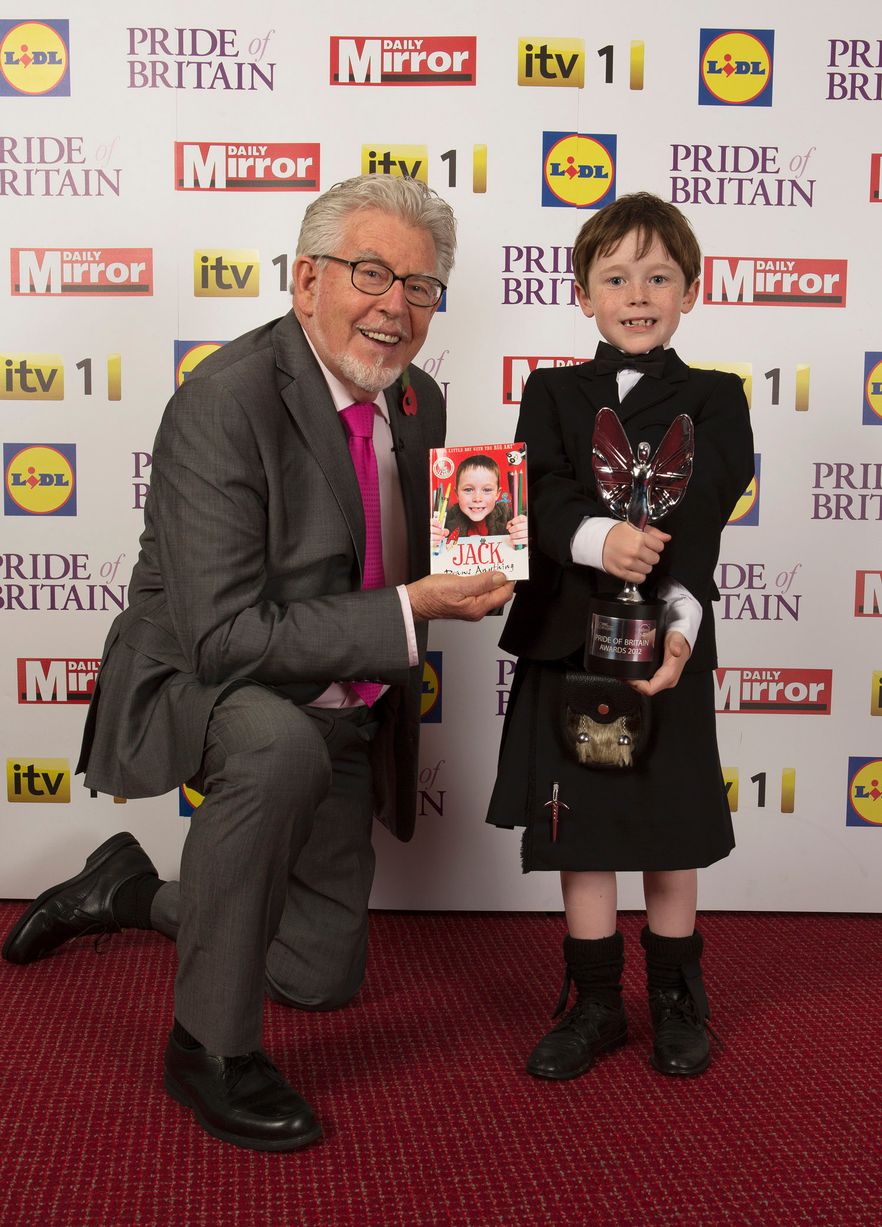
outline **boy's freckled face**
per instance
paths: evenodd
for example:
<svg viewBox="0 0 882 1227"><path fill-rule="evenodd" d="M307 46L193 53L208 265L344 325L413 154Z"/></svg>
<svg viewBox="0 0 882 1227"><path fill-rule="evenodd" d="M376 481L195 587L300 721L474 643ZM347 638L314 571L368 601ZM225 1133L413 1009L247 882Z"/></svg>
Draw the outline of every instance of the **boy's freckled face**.
<svg viewBox="0 0 882 1227"><path fill-rule="evenodd" d="M484 467L466 470L461 476L456 489L458 503L465 516L476 522L483 521L496 505L499 490L499 486L495 475Z"/></svg>
<svg viewBox="0 0 882 1227"><path fill-rule="evenodd" d="M605 340L625 353L638 354L668 343L678 327L681 315L691 311L699 292L699 280L686 288L683 270L669 255L656 236L646 252L638 258L641 236L637 230L628 232L615 249L604 255L598 255L589 267L587 292L577 285L577 295L581 309L586 316L595 318L598 329Z"/></svg>

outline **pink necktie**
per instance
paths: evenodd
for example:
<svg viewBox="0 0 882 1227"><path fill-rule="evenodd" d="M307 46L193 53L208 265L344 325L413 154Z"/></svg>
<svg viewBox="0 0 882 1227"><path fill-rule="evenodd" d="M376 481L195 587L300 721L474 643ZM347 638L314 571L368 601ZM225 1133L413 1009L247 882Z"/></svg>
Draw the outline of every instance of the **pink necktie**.
<svg viewBox="0 0 882 1227"><path fill-rule="evenodd" d="M372 439L376 405L372 402L356 402L339 413L347 433L349 449L361 491L365 520L365 554L363 574L363 589L385 587L383 563L378 470ZM372 706L384 688L382 684L367 682L351 682L352 688L367 705Z"/></svg>

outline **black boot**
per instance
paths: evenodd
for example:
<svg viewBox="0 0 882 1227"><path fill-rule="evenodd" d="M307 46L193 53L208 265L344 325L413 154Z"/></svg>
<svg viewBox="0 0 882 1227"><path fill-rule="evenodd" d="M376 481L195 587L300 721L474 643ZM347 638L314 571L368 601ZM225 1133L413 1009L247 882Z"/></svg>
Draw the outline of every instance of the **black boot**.
<svg viewBox="0 0 882 1227"><path fill-rule="evenodd" d="M647 977L650 1010L654 1032L654 1044L651 1060L653 1067L664 1074L679 1076L692 1076L700 1074L708 1067L710 1060L709 1024L710 1012L702 978L700 961L704 940L696 930L690 937L678 938L660 937L644 927L641 934L641 942L646 953Z"/></svg>
<svg viewBox="0 0 882 1227"><path fill-rule="evenodd" d="M613 1050L623 1045L627 1038L627 1023L621 1000L621 978L623 967L623 937L618 931L611 937L594 940L582 940L566 936L564 943L566 970L562 991L554 1017L558 1017L566 1009L571 981L575 983L578 995L574 1005L539 1043L527 1062L527 1072L537 1077L558 1080L575 1078L588 1070L600 1053Z"/></svg>

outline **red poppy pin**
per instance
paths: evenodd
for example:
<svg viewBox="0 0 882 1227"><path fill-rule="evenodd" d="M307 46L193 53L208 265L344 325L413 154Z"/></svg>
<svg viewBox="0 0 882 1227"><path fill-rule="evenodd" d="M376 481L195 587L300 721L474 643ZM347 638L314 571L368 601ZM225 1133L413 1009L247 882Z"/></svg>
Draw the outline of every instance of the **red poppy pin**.
<svg viewBox="0 0 882 1227"><path fill-rule="evenodd" d="M401 374L401 384L403 393L402 400L402 408L406 416L415 416L418 406L416 394L414 389L410 382L408 369Z"/></svg>

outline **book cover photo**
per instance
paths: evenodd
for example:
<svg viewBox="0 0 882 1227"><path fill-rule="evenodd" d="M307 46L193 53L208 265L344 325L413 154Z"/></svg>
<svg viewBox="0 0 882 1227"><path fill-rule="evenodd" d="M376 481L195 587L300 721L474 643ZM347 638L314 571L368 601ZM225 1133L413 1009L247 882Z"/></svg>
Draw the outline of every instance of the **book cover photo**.
<svg viewBox="0 0 882 1227"><path fill-rule="evenodd" d="M454 446L430 450L430 495L431 573L452 573L466 576L494 570L502 572L510 579L528 579L528 542L526 450L525 444L513 442Z"/></svg>

